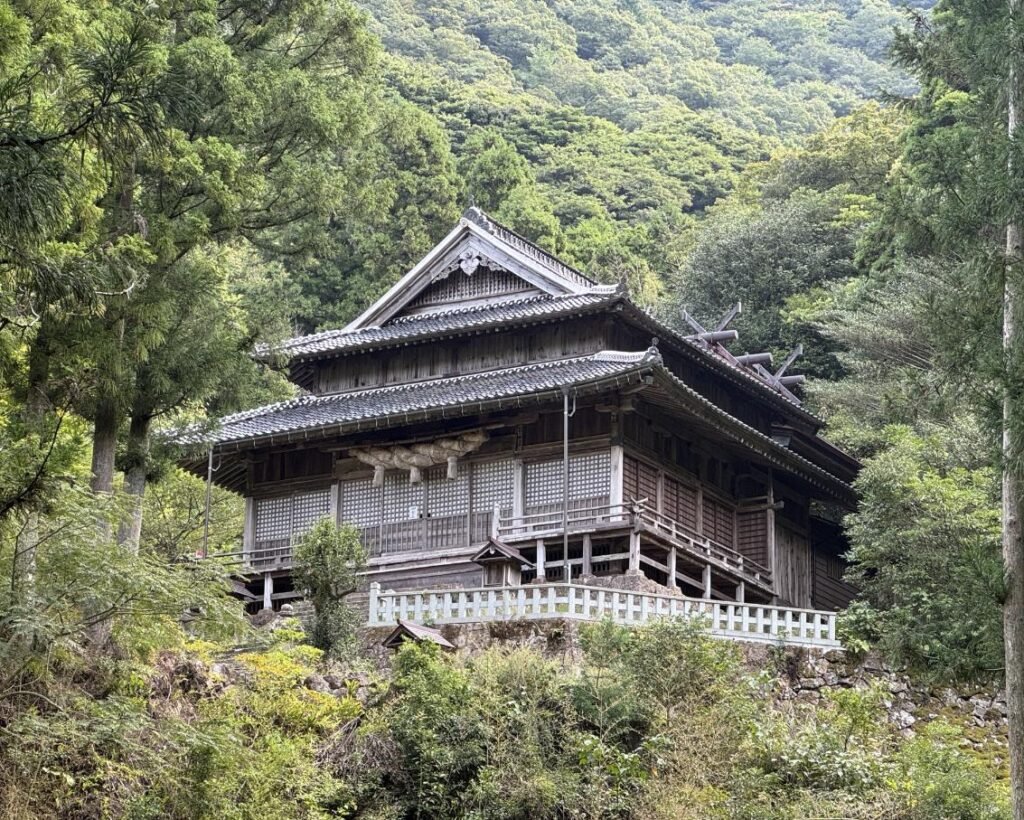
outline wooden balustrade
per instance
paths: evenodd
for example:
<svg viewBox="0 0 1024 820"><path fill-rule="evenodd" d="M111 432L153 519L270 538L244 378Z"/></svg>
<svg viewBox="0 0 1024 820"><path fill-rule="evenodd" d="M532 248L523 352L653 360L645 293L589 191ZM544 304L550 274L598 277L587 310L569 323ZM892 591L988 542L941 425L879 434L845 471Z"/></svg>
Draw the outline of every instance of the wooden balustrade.
<svg viewBox="0 0 1024 820"><path fill-rule="evenodd" d="M516 515L504 514L496 507L492 512L420 518L361 527L361 537L369 555L373 556L449 548L453 545L470 543L473 532L479 537L489 529L491 537L512 542L560 535L563 527L562 510ZM695 557L706 559L712 563L770 589L771 583L770 570L730 547L711 540L641 502L630 504L584 504L568 510L567 525L570 532L586 531L608 526L641 527L662 537ZM264 571L291 568L292 546L288 541L271 542L245 554L237 553L221 556L249 571Z"/></svg>
<svg viewBox="0 0 1024 820"><path fill-rule="evenodd" d="M640 625L659 618L701 619L713 636L736 640L837 649L841 645L836 636L836 613L832 612L717 601L572 584L538 584L514 587L403 591L383 591L375 581L370 588L368 626L388 626L400 619L437 625L519 620L564 619L583 621L598 621L608 618L622 625Z"/></svg>
<svg viewBox="0 0 1024 820"><path fill-rule="evenodd" d="M744 572L754 576L760 580L769 581L771 577L771 571L759 563L728 547L699 534L671 518L655 510L641 506L637 513L638 518L649 528L686 543L694 550L715 558L739 572Z"/></svg>
<svg viewBox="0 0 1024 820"><path fill-rule="evenodd" d="M668 516L640 502L631 504L607 505L591 505L568 510L568 526L571 531L618 524L633 526L638 524L675 542L680 547L696 557L707 558L742 577L746 577L767 587L771 585L771 571L732 548L707 538ZM563 526L562 511L514 516L494 516L495 525L492 532L493 537L507 541L528 540L560 534Z"/></svg>

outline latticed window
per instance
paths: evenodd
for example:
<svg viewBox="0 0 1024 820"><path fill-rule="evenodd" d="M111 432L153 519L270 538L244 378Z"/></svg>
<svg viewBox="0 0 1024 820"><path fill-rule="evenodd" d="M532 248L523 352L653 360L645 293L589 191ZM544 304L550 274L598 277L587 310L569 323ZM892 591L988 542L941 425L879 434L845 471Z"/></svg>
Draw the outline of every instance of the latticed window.
<svg viewBox="0 0 1024 820"><path fill-rule="evenodd" d="M424 507L425 487L423 482L416 484L410 483L409 474L401 470L385 473L383 501L383 511L379 550L383 554L415 551L425 549L424 534L421 521L425 514Z"/></svg>
<svg viewBox="0 0 1024 820"><path fill-rule="evenodd" d="M527 464L525 468L525 480L526 484L525 503L528 512L538 508L556 504L560 504L562 496L562 461L547 461L536 463Z"/></svg>
<svg viewBox="0 0 1024 820"><path fill-rule="evenodd" d="M514 468L511 459L474 463L472 467L471 484L472 494L471 537L472 543L479 543L485 540L491 532L493 512L496 505L504 516L511 516L514 494Z"/></svg>
<svg viewBox="0 0 1024 820"><path fill-rule="evenodd" d="M349 523L360 529L362 544L371 555L377 551L379 540L382 505L382 488L374 486L371 478L355 480L340 481L340 518L343 523Z"/></svg>
<svg viewBox="0 0 1024 820"><path fill-rule="evenodd" d="M426 509L431 518L464 514L468 512L470 483L467 466L459 462L456 477L452 479L447 478L447 465L426 470L424 482L427 494Z"/></svg>
<svg viewBox="0 0 1024 820"><path fill-rule="evenodd" d="M456 476L450 480L447 476L447 465L432 468L424 473L427 518L425 527L426 549L441 549L470 544L469 521L469 496L470 484L468 463L458 462Z"/></svg>
<svg viewBox="0 0 1024 820"><path fill-rule="evenodd" d="M292 496L292 536L297 537L309 531L316 523L330 514L330 492L327 488L320 491Z"/></svg>
<svg viewBox="0 0 1024 820"><path fill-rule="evenodd" d="M423 483L415 484L410 483L409 474L403 471L389 471L385 476L384 482L383 521L388 522L395 522L418 518L423 515L424 487Z"/></svg>
<svg viewBox="0 0 1024 820"><path fill-rule="evenodd" d="M256 502L256 518L255 541L258 545L265 542L289 538L291 533L291 523L292 501L290 497L281 498L261 499Z"/></svg>
<svg viewBox="0 0 1024 820"><path fill-rule="evenodd" d="M607 451L589 453L583 456L573 456L569 458L569 509L578 509L607 506L608 502L609 484L611 477L611 454Z"/></svg>
<svg viewBox="0 0 1024 820"><path fill-rule="evenodd" d="M607 500L609 493L611 462L609 451L600 452L570 457L569 472L569 496L571 500L584 501L594 501Z"/></svg>
<svg viewBox="0 0 1024 820"><path fill-rule="evenodd" d="M330 515L330 490L324 489L300 493L284 497L257 499L255 503L255 523L253 552L250 559L254 567L269 567L291 556L291 546L319 520Z"/></svg>
<svg viewBox="0 0 1024 820"><path fill-rule="evenodd" d="M570 456L568 495L571 509L607 504L609 495L610 473L610 452L597 452ZM525 479L526 483L525 502L527 514L548 511L561 508L563 492L563 461L559 459L526 465Z"/></svg>
<svg viewBox="0 0 1024 820"><path fill-rule="evenodd" d="M360 527L379 524L381 519L382 488L373 486L371 478L357 480L349 480L341 482L340 496L341 516L342 521Z"/></svg>

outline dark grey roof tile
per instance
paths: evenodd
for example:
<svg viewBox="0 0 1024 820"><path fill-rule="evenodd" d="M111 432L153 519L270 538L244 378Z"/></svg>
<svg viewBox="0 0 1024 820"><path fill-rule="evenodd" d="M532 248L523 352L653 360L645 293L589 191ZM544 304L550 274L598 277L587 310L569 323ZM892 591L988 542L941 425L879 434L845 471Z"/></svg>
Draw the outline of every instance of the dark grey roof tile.
<svg viewBox="0 0 1024 820"><path fill-rule="evenodd" d="M576 313L582 310L596 309L610 304L619 298L620 292L616 287L595 287L589 293L554 296L545 294L469 306L441 309L397 318L381 326L353 331L330 330L288 340L272 348L259 351L263 355L274 353L284 355L293 361L325 355L346 353L401 342L482 328Z"/></svg>
<svg viewBox="0 0 1024 820"><path fill-rule="evenodd" d="M216 429L188 428L174 437L179 444L192 445L208 443L221 444L265 438L300 431L306 431L425 411L436 411L499 399L521 397L558 390L565 385L580 385L640 371L661 360L656 349L637 353L603 352L590 356L407 384L326 395L309 395L228 416L222 419Z"/></svg>

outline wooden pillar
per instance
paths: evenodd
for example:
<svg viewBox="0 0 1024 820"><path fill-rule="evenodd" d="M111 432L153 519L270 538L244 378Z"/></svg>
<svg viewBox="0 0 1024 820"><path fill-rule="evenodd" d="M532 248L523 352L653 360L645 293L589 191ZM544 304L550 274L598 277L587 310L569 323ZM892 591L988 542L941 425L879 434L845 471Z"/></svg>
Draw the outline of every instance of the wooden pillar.
<svg viewBox="0 0 1024 820"><path fill-rule="evenodd" d="M738 603L745 603L745 582L740 581L736 588L735 599Z"/></svg>
<svg viewBox="0 0 1024 820"><path fill-rule="evenodd" d="M256 519L255 500L251 497L246 497L245 500L243 530L243 564L246 564L250 559L254 550L255 538L255 523Z"/></svg>
<svg viewBox="0 0 1024 820"><path fill-rule="evenodd" d="M542 583L546 581L546 551L545 544L543 539L538 539L536 543L536 577L535 579L537 583Z"/></svg>
<svg viewBox="0 0 1024 820"><path fill-rule="evenodd" d="M340 482L336 480L332 482L330 489L330 504L329 511L330 519L334 522L335 526L340 526L341 522L341 511Z"/></svg>
<svg viewBox="0 0 1024 820"><path fill-rule="evenodd" d="M273 581L272 573L268 572L264 574L263 603L263 609L268 610L272 609Z"/></svg>
<svg viewBox="0 0 1024 820"><path fill-rule="evenodd" d="M678 589L678 584L676 576L677 566L677 551L675 547L669 549L667 566L668 568L668 586L673 589Z"/></svg>
<svg viewBox="0 0 1024 820"><path fill-rule="evenodd" d="M623 504L624 451L622 445L611 445L610 481L609 492L609 502L612 507Z"/></svg>
<svg viewBox="0 0 1024 820"><path fill-rule="evenodd" d="M711 599L712 595L712 576L711 565L707 564L704 568L703 573L703 583L704 587L703 594L703 598L707 599Z"/></svg>
<svg viewBox="0 0 1024 820"><path fill-rule="evenodd" d="M639 533L634 531L630 533L629 540L629 561L627 575L640 575L640 538Z"/></svg>
<svg viewBox="0 0 1024 820"><path fill-rule="evenodd" d="M516 458L513 462L513 515L516 525L521 525L525 507L525 470L521 459Z"/></svg>
<svg viewBox="0 0 1024 820"><path fill-rule="evenodd" d="M592 575L592 541L589 533L583 535L582 558L582 571L581 573L583 577L588 577Z"/></svg>

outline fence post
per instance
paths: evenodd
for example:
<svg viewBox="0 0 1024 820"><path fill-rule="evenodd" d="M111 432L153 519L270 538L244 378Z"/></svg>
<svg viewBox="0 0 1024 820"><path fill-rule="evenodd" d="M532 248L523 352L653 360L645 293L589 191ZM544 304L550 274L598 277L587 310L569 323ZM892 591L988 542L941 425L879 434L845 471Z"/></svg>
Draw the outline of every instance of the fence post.
<svg viewBox="0 0 1024 820"><path fill-rule="evenodd" d="M374 581L370 584L369 591L369 613L368 621L371 626L379 624L379 615L378 611L379 601L379 596L381 587L379 582Z"/></svg>

